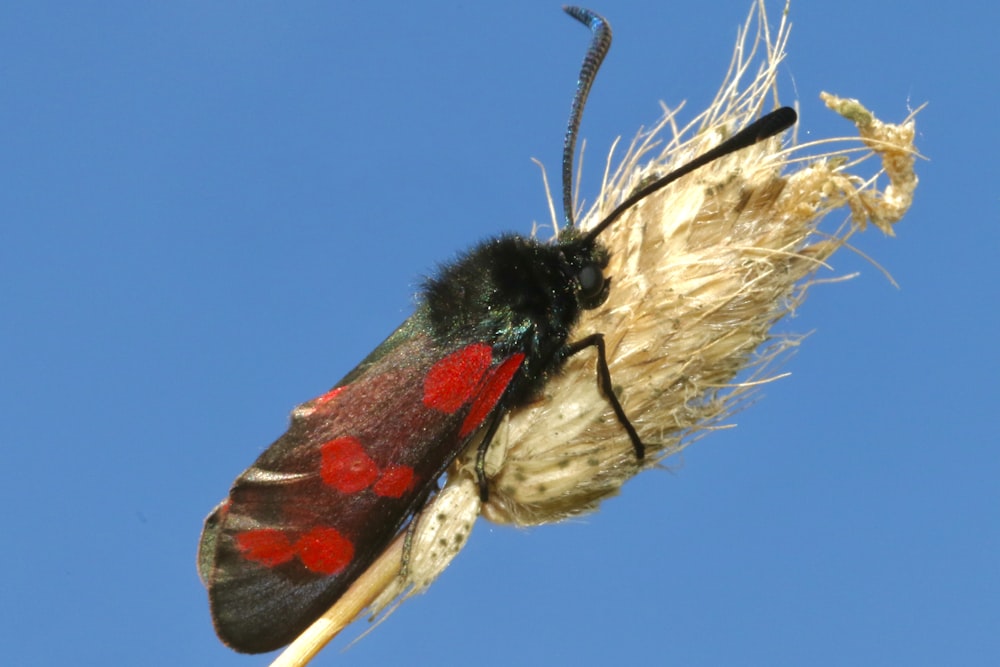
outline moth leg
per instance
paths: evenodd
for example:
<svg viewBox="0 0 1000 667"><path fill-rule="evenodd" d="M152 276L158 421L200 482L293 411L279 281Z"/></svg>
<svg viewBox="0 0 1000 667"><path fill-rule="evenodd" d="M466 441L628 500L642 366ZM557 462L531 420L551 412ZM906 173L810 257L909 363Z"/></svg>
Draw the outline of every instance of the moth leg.
<svg viewBox="0 0 1000 667"><path fill-rule="evenodd" d="M624 428L632 444L637 460L642 461L645 455L646 446L641 440L636 430L627 416L620 402L614 392L612 381L606 355L606 348L603 334L595 333L567 345L567 357L571 356L588 347L596 347L598 356L596 365L598 386L611 406L619 422Z"/></svg>
<svg viewBox="0 0 1000 667"><path fill-rule="evenodd" d="M421 518L431 496L440 490L440 485L436 479L433 484L426 490L423 497L417 504L412 517L405 527L405 534L401 557L399 577L405 580L409 573L409 563L418 522Z"/></svg>
<svg viewBox="0 0 1000 667"><path fill-rule="evenodd" d="M488 481L485 474L485 459L488 448L500 425L504 411L496 408L484 435L478 446L477 455L475 465L475 471L479 487L480 498L483 503L487 502L488 498Z"/></svg>

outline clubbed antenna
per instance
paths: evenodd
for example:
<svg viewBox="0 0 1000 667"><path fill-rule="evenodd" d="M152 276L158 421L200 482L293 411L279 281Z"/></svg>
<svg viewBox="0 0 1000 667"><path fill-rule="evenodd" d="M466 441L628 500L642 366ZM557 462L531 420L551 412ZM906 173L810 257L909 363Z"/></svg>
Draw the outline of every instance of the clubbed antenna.
<svg viewBox="0 0 1000 667"><path fill-rule="evenodd" d="M573 162L577 135L584 107L595 77L611 45L612 33L610 26L604 18L588 9L572 6L564 6L563 10L572 17L589 26L593 34L593 38L583 61L578 79L576 93L573 100L564 141L562 164L562 181L564 218L568 226L574 226L573 199L572 195L573 181Z"/></svg>
<svg viewBox="0 0 1000 667"><path fill-rule="evenodd" d="M603 220L587 233L587 239L592 241L626 211L643 199L673 182L699 168L719 158L752 145L758 142L776 135L792 126L797 121L797 113L791 107L781 107L757 120L722 143L693 159L687 163L635 192L620 204Z"/></svg>

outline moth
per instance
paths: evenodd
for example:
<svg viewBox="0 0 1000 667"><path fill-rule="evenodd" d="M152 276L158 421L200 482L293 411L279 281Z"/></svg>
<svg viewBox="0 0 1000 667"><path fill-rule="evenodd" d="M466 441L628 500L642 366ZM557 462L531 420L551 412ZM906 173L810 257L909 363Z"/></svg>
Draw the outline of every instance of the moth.
<svg viewBox="0 0 1000 667"><path fill-rule="evenodd" d="M590 10L570 6L564 11L590 28L593 37L581 69L564 142L561 174L565 224L552 243L510 233L481 242L424 283L414 314L330 391L293 409L288 430L236 479L227 497L206 519L199 549L199 572L208 590L212 615L219 638L238 652L267 652L288 644L333 604L424 507L452 460L477 441L476 472L481 496L486 500L490 485L484 470L485 453L505 413L532 400L569 357L592 348L596 353L596 383L641 461L646 450L614 392L601 332L575 333L581 311L601 307L612 288L613 276L605 276L609 255L599 235L644 198L715 159L782 132L796 122L796 112L786 107L773 111L679 169L639 188L594 226L584 231L574 223L572 205L572 164L580 120L593 80L612 42L608 21Z"/></svg>

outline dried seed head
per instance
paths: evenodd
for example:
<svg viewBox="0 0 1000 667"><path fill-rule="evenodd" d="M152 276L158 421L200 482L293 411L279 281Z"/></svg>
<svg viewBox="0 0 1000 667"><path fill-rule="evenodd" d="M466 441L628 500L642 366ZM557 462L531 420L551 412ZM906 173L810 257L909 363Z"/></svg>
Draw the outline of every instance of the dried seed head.
<svg viewBox="0 0 1000 667"><path fill-rule="evenodd" d="M827 105L857 125L862 139L843 138L784 147L780 138L770 139L719 160L643 200L600 237L613 254L606 273L613 278L611 296L601 308L586 312L577 329L578 337L597 331L605 334L610 369L620 400L650 451L642 465L596 384L593 354L573 355L535 403L512 412L491 445L485 462L491 494L480 512L493 522L532 526L591 511L643 468L652 466L713 428L745 401L757 385L774 379L772 362L799 340L772 334L772 326L804 300L813 274L857 230L863 230L869 220L887 234L909 207L916 184L913 118L898 126L880 122L858 102L823 94ZM776 76L790 31L785 17L772 37L761 2L755 7L738 39L731 68L712 106L681 130L671 109L652 130L640 133L604 180L600 198L581 221L584 229L594 224L639 187L714 146L776 104ZM466 489L447 498L460 531L471 508L480 509L473 472L474 446L451 469L448 485ZM832 232L819 232L818 224L830 211L847 205L851 220ZM871 179L853 175L850 170L872 155L881 158L882 170ZM421 588L448 564L443 558L402 584ZM846 149L817 153L817 147L846 141ZM438 515L433 505L424 515Z"/></svg>
<svg viewBox="0 0 1000 667"><path fill-rule="evenodd" d="M773 325L804 300L811 275L857 230L870 221L888 234L908 208L916 185L913 119L899 126L881 123L858 103L824 95L827 105L856 123L861 133L863 157L879 155L889 184L880 191L878 178L864 179L850 174L849 150L809 156L818 144L784 148L777 137L729 155L643 200L601 236L613 254L607 273L614 280L610 299L601 309L587 311L578 328L579 336L604 331L611 373L624 408L652 453L641 464L593 379L595 358L582 353L569 359L562 374L546 384L545 395L533 405L514 411L491 448L491 496L481 512L493 522L526 525L546 523L595 509L601 500L617 493L626 479L677 451L734 411L760 383L772 378L771 362L798 340L771 334ZM715 101L688 129L677 131L671 110L652 131L638 135L602 189L601 197L584 218L583 227L597 222L636 188L701 154L756 118L776 96L775 77L789 31L784 20L771 43L761 3L738 41L733 66ZM851 223L832 233L818 232L817 225L828 212L846 204L851 210ZM760 49L765 58L752 82L740 85ZM752 21L758 25L752 44L748 44Z"/></svg>

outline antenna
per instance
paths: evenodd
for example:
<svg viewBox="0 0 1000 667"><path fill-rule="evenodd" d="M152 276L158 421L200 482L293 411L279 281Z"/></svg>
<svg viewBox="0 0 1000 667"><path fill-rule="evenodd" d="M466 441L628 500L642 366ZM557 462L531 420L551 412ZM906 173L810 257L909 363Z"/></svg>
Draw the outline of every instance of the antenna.
<svg viewBox="0 0 1000 667"><path fill-rule="evenodd" d="M575 226L573 207L573 162L576 143L583 110L595 77L611 45L612 33L610 26L604 18L591 10L574 6L563 6L565 12L590 28L593 36L580 70L564 140L562 163L562 186L564 219L568 227ZM645 198L682 177L719 158L776 135L792 126L797 120L797 113L791 107L782 107L765 115L719 145L635 192L619 205L605 218L586 234L584 240L590 243L627 210Z"/></svg>
<svg viewBox="0 0 1000 667"><path fill-rule="evenodd" d="M574 151L583 110L595 77L611 45L612 33L610 26L603 17L587 9L573 6L564 6L563 10L572 17L589 26L593 34L592 41L584 58L578 78L576 94L574 96L564 142L562 164L562 181L564 218L567 226L574 227L572 188Z"/></svg>
<svg viewBox="0 0 1000 667"><path fill-rule="evenodd" d="M682 177L719 158L776 135L792 126L797 121L797 113L790 107L781 107L760 118L722 143L700 155L684 165L635 192L619 205L605 218L586 234L584 238L585 242L591 242L626 211L643 199Z"/></svg>

